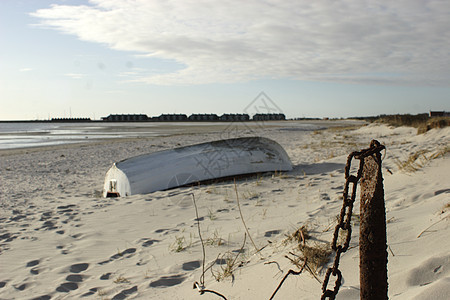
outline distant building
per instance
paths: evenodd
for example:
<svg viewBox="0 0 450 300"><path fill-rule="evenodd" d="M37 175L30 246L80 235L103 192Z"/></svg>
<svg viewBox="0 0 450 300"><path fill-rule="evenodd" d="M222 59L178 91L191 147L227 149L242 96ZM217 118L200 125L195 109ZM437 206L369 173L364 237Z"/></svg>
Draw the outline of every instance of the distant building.
<svg viewBox="0 0 450 300"><path fill-rule="evenodd" d="M215 114L193 114L188 117L189 121L199 121L208 122L219 121L219 117Z"/></svg>
<svg viewBox="0 0 450 300"><path fill-rule="evenodd" d="M281 114L255 114L253 117L253 121L265 121L280 120L284 120L286 119L285 115L280 113Z"/></svg>
<svg viewBox="0 0 450 300"><path fill-rule="evenodd" d="M102 119L103 121L112 122L143 122L148 121L149 117L145 114L111 114L107 117L103 117Z"/></svg>
<svg viewBox="0 0 450 300"><path fill-rule="evenodd" d="M169 122L174 122L187 121L188 119L187 115L183 114L163 114L158 117L157 118L158 121Z"/></svg>
<svg viewBox="0 0 450 300"><path fill-rule="evenodd" d="M252 120L248 114L224 114L219 117L217 114L193 114L188 117L186 114L163 114L149 118L146 114L110 114L109 116L101 118L103 121L110 122L182 122L186 121L199 122L215 122L219 121L226 122L244 122ZM285 114L279 114L254 114L252 121L286 120ZM91 120L82 118L77 120ZM57 119L62 121L64 119Z"/></svg>
<svg viewBox="0 0 450 300"><path fill-rule="evenodd" d="M51 121L54 122L88 122L92 120L89 118L52 118Z"/></svg>
<svg viewBox="0 0 450 300"><path fill-rule="evenodd" d="M430 111L429 116L432 117L448 117L450 116L450 112L442 111Z"/></svg>
<svg viewBox="0 0 450 300"><path fill-rule="evenodd" d="M247 114L222 114L224 115L220 116L219 120L225 122L239 122L249 121L250 119L249 115Z"/></svg>

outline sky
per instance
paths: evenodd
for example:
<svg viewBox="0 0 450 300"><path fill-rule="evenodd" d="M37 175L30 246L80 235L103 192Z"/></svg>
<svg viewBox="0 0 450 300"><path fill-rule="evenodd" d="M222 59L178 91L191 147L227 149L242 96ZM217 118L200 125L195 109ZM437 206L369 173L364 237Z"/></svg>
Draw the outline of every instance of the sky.
<svg viewBox="0 0 450 300"><path fill-rule="evenodd" d="M217 113L284 113L288 118L305 117L326 117L335 118L387 114L426 113L431 110L450 111L450 2L446 0L401 0L391 1L333 0L294 0L290 1L272 0L227 0L0 0L0 120L31 120L64 117L86 117L97 119L112 114L145 114L155 116L165 113Z"/></svg>

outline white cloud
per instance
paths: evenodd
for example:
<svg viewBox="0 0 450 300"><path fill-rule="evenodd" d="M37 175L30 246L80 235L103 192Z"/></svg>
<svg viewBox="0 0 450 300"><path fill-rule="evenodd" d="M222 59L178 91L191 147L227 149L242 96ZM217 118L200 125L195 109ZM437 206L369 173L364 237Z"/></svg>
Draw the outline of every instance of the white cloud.
<svg viewBox="0 0 450 300"><path fill-rule="evenodd" d="M243 1L177 0L92 0L89 5L70 6L58 5L36 11L33 16L40 18L42 25L76 36L82 40L105 44L114 49L137 52L153 57L172 60L185 67L169 74L153 74L139 76L136 80L153 84L199 84L217 82L240 82L255 79L280 78L377 84L434 85L450 85L450 4L444 0L355 1L351 0L322 1L299 0L287 1L271 0L263 1L249 0Z"/></svg>
<svg viewBox="0 0 450 300"><path fill-rule="evenodd" d="M64 76L69 77L73 79L81 79L85 77L86 76L85 74L75 73L68 73L64 74Z"/></svg>
<svg viewBox="0 0 450 300"><path fill-rule="evenodd" d="M20 71L18 72L29 72L34 70L31 68L22 68L18 70Z"/></svg>

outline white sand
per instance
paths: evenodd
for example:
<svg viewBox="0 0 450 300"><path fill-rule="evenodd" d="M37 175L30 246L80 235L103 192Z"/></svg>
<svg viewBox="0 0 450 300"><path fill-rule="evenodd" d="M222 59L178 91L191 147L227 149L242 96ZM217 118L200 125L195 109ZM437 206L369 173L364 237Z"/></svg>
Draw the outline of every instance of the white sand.
<svg viewBox="0 0 450 300"><path fill-rule="evenodd" d="M295 243L283 243L287 234L306 224L310 231L309 245L330 242L340 208L344 177L343 171L347 155L352 151L367 147L371 139L376 139L388 147L383 162L384 185L387 213L389 292L390 299L447 299L450 292L449 170L450 164L448 155L425 161L417 171L409 173L399 170L394 159L406 160L412 153L427 149L426 157L450 144L450 128L434 129L423 135L417 135L413 128L391 128L380 125L369 125L356 130L328 130L316 132L270 128L258 131L242 129L208 133L92 145L55 147L38 150L0 152L0 299L221 299L213 294L201 295L191 287L202 276L202 251L191 193L195 195L206 252L206 266L216 260L223 263L229 254L235 256L242 245L246 231L241 221L233 183L226 182L114 199L99 198L105 173L113 162L139 154L231 136L261 135L278 141L286 150L295 166L293 172L249 178L237 182L241 208L250 234L258 248L266 246L258 255L248 237L242 254L237 258L233 275L218 282L215 278L225 269L225 265L215 264L204 276L206 288L222 293L229 299L268 299L289 269L299 270L284 256L295 250ZM337 299L359 299L359 225L354 221L351 248L342 256L340 266L345 280ZM288 277L274 299L320 299L322 285L305 270L301 275ZM318 279L323 280L324 270L317 273ZM359 215L359 201L353 212ZM176 253L177 246L185 249Z"/></svg>

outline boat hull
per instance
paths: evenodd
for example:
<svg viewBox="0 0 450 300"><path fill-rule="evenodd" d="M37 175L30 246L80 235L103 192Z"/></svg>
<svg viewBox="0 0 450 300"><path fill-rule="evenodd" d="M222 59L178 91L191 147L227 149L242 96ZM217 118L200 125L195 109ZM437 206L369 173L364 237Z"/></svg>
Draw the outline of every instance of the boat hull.
<svg viewBox="0 0 450 300"><path fill-rule="evenodd" d="M292 165L288 155L282 147L274 141L263 137L247 137L234 139L221 140L157 152L130 158L114 164L106 173L103 193L104 197L113 196L126 196L136 194L144 194L209 180L240 175L274 171L292 171Z"/></svg>

